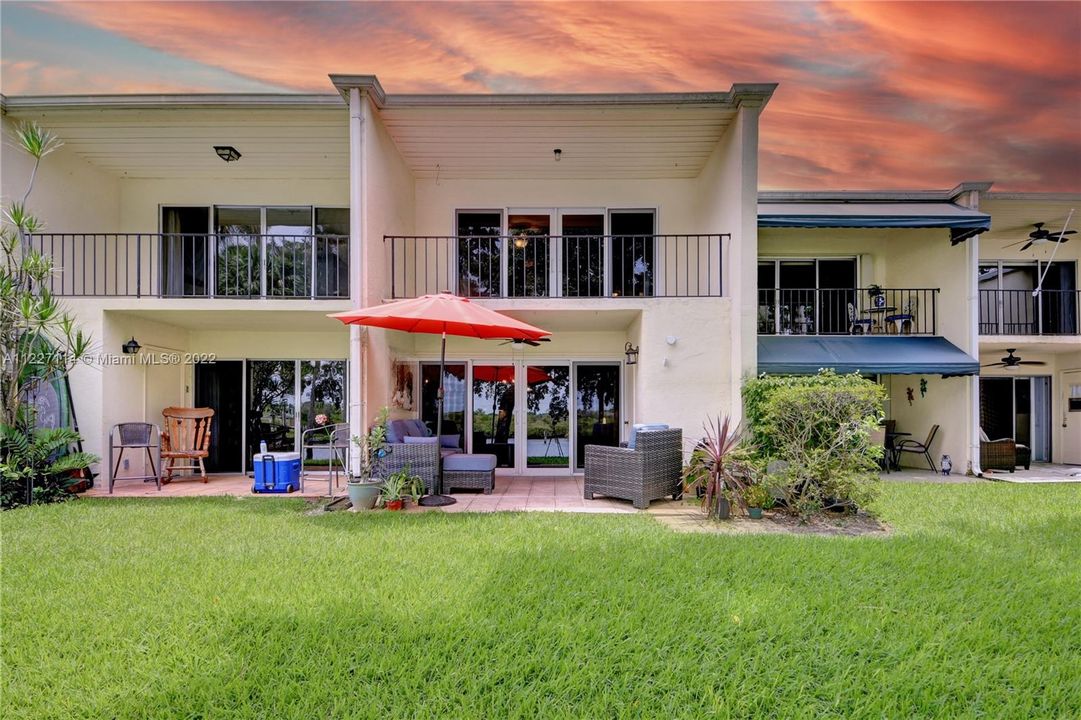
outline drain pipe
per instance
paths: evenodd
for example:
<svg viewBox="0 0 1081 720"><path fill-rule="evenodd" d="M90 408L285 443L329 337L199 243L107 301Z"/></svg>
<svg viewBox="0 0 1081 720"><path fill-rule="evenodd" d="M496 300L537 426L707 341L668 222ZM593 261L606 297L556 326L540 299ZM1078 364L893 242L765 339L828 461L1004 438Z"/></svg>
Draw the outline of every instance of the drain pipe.
<svg viewBox="0 0 1081 720"><path fill-rule="evenodd" d="M350 303L354 309L363 307L365 265L363 261L364 239L364 151L365 95L360 88L353 87L348 89L349 109L349 142L350 146L349 169L350 239L349 265L351 277ZM348 418L351 436L363 436L366 431L366 416L364 404L366 365L364 351L364 331L359 325L349 325L349 351L350 363L356 370L357 383L349 385L349 397ZM360 446L350 442L350 469L359 469L361 461Z"/></svg>

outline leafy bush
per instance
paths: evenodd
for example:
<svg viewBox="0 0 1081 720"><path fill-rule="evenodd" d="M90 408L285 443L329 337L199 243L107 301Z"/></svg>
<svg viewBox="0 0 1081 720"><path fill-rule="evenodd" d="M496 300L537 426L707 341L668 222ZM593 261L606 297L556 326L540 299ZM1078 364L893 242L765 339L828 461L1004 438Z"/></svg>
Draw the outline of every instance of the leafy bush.
<svg viewBox="0 0 1081 720"><path fill-rule="evenodd" d="M769 488L760 484L750 486L746 489L743 495L745 501L748 507L752 508L771 509L775 503L775 500Z"/></svg>
<svg viewBox="0 0 1081 720"><path fill-rule="evenodd" d="M0 427L0 500L5 510L30 502L45 502L65 500L72 497L67 489L83 480L77 475L99 460L96 456L82 452L67 452L79 439L79 434L69 428L43 428L27 433L21 429L6 425Z"/></svg>
<svg viewBox="0 0 1081 720"><path fill-rule="evenodd" d="M879 480L878 465L883 450L869 438L882 419L885 392L882 387L857 375L840 375L828 370L815 375L794 377L763 376L747 382L744 395L745 410L756 450L761 462L784 461L770 479L782 489L787 506L805 517L824 508L854 509L873 500Z"/></svg>

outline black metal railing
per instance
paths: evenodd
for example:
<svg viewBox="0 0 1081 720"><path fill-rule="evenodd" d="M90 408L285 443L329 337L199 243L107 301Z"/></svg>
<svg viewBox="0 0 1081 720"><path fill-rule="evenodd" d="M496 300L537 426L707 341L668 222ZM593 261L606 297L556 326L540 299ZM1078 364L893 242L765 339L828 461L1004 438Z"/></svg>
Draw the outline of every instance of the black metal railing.
<svg viewBox="0 0 1081 720"><path fill-rule="evenodd" d="M681 297L719 297L723 294L722 271L722 251L729 234L658 235L572 235L440 236L384 236L389 259L392 298L404 298L448 291L466 297L554 298Z"/></svg>
<svg viewBox="0 0 1081 720"><path fill-rule="evenodd" d="M268 235L137 233L49 233L31 235L32 248L52 258L54 269L49 288L56 295L77 296L267 298L331 299L349 297L349 237L338 235Z"/></svg>
<svg viewBox="0 0 1081 720"><path fill-rule="evenodd" d="M979 294L979 334L985 335L1079 335L1079 317L1081 313L1081 290L1041 290L1035 296L1033 290L1019 289L980 289Z"/></svg>
<svg viewBox="0 0 1081 720"><path fill-rule="evenodd" d="M760 288L758 292L758 333L772 335L811 335L892 334L937 335L937 289L861 288L818 289L812 288L784 289Z"/></svg>

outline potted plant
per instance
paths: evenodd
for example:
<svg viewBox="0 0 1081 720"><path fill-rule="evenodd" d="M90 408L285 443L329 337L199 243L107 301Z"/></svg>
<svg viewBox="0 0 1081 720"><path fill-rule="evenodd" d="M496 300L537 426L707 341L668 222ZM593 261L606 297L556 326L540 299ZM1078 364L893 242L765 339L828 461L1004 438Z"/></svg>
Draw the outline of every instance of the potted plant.
<svg viewBox="0 0 1081 720"><path fill-rule="evenodd" d="M388 410L385 406L365 437L353 436L350 441L359 446L360 464L346 485L351 505L358 510L371 510L380 496L382 480L373 476L378 460L386 455L386 439Z"/></svg>
<svg viewBox="0 0 1081 720"><path fill-rule="evenodd" d="M391 511L399 511L403 508L406 490L406 486L407 474L403 471L398 471L388 476L383 482L378 498L378 504Z"/></svg>
<svg viewBox="0 0 1081 720"><path fill-rule="evenodd" d="M772 508L774 504L775 500L772 494L768 488L762 485L751 485L744 492L743 496L748 508L748 514L751 519L761 519L763 510Z"/></svg>
<svg viewBox="0 0 1081 720"><path fill-rule="evenodd" d="M877 284L872 283L868 287L867 291L874 307L879 308L885 307L886 303L886 300L883 289Z"/></svg>

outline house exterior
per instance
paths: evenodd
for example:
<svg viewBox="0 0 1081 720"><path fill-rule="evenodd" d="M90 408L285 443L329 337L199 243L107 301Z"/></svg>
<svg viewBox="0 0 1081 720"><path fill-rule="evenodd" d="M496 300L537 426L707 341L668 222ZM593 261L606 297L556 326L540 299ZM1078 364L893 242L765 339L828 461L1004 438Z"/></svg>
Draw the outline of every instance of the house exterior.
<svg viewBox="0 0 1081 720"><path fill-rule="evenodd" d="M738 411L740 382L755 371L754 312L758 117L774 86L740 85L719 93L631 95L469 96L388 95L371 76L332 76L338 94L323 96L4 98L5 134L14 122L31 119L58 132L67 145L45 161L32 202L49 227L33 240L58 266L55 288L101 345L99 358L71 374L73 402L88 449L104 455L111 426L123 421L156 421L169 405L210 405L217 410L211 469L242 471L262 440L272 449L293 449L317 413L348 421L358 431L386 404L398 415L433 414L439 338L343 327L326 314L428 292L456 291L549 330L553 340L538 347L448 339L447 423L467 447L492 450L506 472L570 473L582 466L584 444L619 442L639 418L662 418L692 435L709 413ZM4 195L21 194L29 163L4 146ZM143 349L135 358L122 356L121 345L134 337ZM225 162L213 148L234 147L240 159ZM638 364L628 364L628 345L638 349Z"/></svg>
<svg viewBox="0 0 1081 720"><path fill-rule="evenodd" d="M551 331L551 341L536 346L448 337L443 427L467 450L496 454L502 474L569 474L582 470L585 444L617 444L636 422L666 422L695 439L708 415L741 413L740 385L758 372L814 372L821 363L872 374L889 388L891 416L914 437L940 423L933 453L950 453L959 472L978 459L981 394L978 365L1003 344L979 333L984 258L981 236L1013 199L993 196L989 184L969 183L943 193L762 193L757 192L758 122L775 86L735 85L726 92L592 95L392 95L373 76L331 75L335 95L10 97L3 100L5 138L18 121L33 120L55 131L67 145L44 162L30 204L49 226L33 240L58 267L54 289L97 341L100 353L71 374L73 404L89 450L105 455L112 426L125 421L158 421L165 406L210 405L216 412L211 471L244 472L262 440L273 450L299 450L300 436L322 414L362 431L381 407L434 424L440 338L341 325L326 314L434 292L453 292ZM1079 365L1074 332L1009 340L1024 351L1052 357L1059 387ZM3 195L21 195L31 165L4 142ZM133 337L143 349L128 356L120 348ZM1068 446L1069 433L1059 433L1050 446Z"/></svg>

